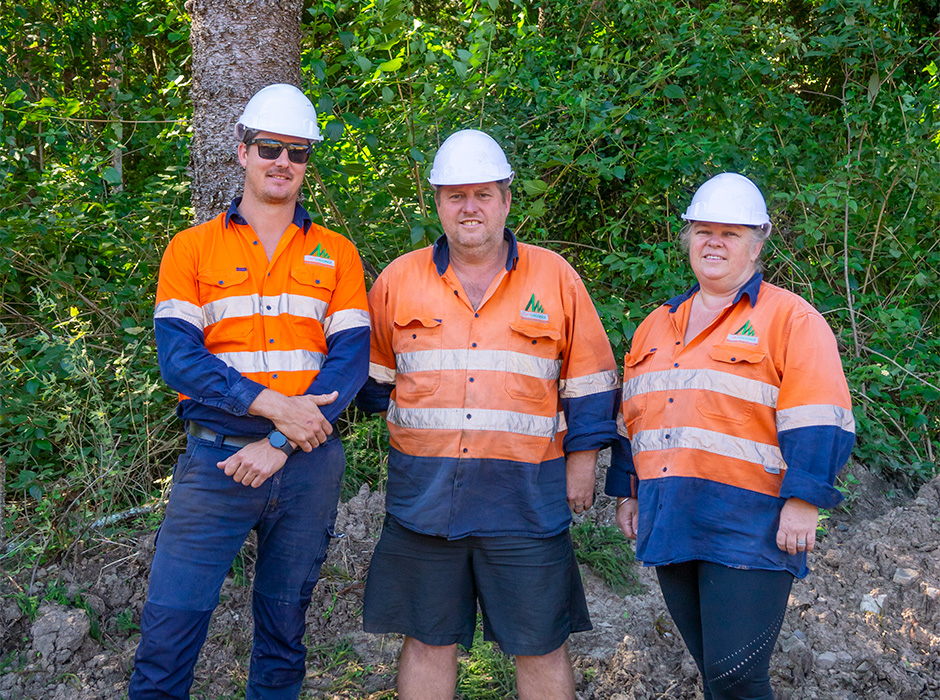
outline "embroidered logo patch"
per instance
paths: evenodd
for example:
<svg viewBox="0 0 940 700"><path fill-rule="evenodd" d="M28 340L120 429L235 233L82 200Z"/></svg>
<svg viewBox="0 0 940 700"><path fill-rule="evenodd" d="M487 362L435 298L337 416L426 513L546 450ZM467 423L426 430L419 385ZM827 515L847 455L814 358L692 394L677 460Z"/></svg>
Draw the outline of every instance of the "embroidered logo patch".
<svg viewBox="0 0 940 700"><path fill-rule="evenodd" d="M727 341L742 342L754 345L758 344L759 338L748 320L734 333L727 336Z"/></svg>
<svg viewBox="0 0 940 700"><path fill-rule="evenodd" d="M548 314L544 312L544 309L533 293L525 309L520 311L522 317L527 319L548 322L549 318Z"/></svg>
<svg viewBox="0 0 940 700"><path fill-rule="evenodd" d="M335 263L331 258L328 252L318 243L315 249L309 255L305 255L303 259L305 263L322 265L330 267L335 267Z"/></svg>

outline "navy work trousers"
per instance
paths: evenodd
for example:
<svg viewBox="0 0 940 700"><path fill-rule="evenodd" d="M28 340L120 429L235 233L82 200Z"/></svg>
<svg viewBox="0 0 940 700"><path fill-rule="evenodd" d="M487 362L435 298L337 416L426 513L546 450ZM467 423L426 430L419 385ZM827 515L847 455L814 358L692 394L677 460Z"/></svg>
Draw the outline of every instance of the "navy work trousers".
<svg viewBox="0 0 940 700"><path fill-rule="evenodd" d="M667 607L703 677L705 700L773 700L769 674L769 662L783 619L794 576L787 571L743 570L703 561L692 561L655 568Z"/></svg>
<svg viewBox="0 0 940 700"><path fill-rule="evenodd" d="M257 489L238 484L215 465L237 450L222 445L220 436L213 442L189 436L187 448L175 467L171 492L165 516L158 534L147 599L141 618L141 636L129 689L129 700L188 699L197 657L206 638L211 614L218 603L221 587L233 561L251 530L257 530L258 548L252 604L254 636L246 695L246 700L296 700L305 674L305 615L332 534L344 465L341 440L333 438L310 453L299 451L289 457L284 467Z"/></svg>

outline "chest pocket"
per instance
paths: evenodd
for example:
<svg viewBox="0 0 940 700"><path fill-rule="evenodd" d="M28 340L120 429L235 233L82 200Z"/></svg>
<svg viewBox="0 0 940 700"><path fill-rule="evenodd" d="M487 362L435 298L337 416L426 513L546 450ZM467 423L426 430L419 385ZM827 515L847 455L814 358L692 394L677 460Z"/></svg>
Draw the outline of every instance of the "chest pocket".
<svg viewBox="0 0 940 700"><path fill-rule="evenodd" d="M248 336L254 330L254 316L257 311L257 298L249 281L249 271L232 266L223 268L202 270L197 275L200 299L206 324L204 332L206 345L212 352L212 345L221 342L242 339Z"/></svg>
<svg viewBox="0 0 940 700"><path fill-rule="evenodd" d="M557 401L557 386L561 368L561 330L544 323L529 323L519 320L510 324L508 333L507 350L503 370L506 374L505 390L514 399L543 401L550 398L553 404Z"/></svg>
<svg viewBox="0 0 940 700"><path fill-rule="evenodd" d="M434 393L440 387L442 367L442 344L443 332L441 319L411 314L403 314L393 319L392 346L396 359L396 398L400 401L411 396L424 396Z"/></svg>
<svg viewBox="0 0 940 700"><path fill-rule="evenodd" d="M628 429L640 418L645 414L647 405L647 392L643 388L644 384L643 375L650 371L651 361L656 349L639 349L625 356L624 367L623 401L621 407L623 422ZM631 435L634 430L630 430Z"/></svg>
<svg viewBox="0 0 940 700"><path fill-rule="evenodd" d="M712 390L700 391L696 403L698 411L705 417L729 424L740 425L746 423L753 413L755 402L762 398L751 393L759 390L757 386L737 380L744 379L758 380L760 366L766 355L764 351L746 348L727 346L716 346L709 351L709 357L716 364L711 368L718 371L716 382ZM726 374L728 378L722 378L721 374Z"/></svg>
<svg viewBox="0 0 940 700"><path fill-rule="evenodd" d="M336 269L324 265L304 264L292 266L290 273L289 296L282 298L282 304L286 303L279 311L292 315L291 329L301 337L311 339L317 342L319 347L326 348L323 328L323 324L336 284Z"/></svg>

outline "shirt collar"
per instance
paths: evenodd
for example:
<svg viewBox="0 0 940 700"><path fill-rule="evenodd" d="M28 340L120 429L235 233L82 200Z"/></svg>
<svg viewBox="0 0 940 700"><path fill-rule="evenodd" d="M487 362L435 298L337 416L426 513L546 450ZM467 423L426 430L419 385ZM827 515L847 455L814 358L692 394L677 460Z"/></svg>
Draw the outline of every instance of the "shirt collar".
<svg viewBox="0 0 940 700"><path fill-rule="evenodd" d="M293 214L292 223L302 230L306 234L312 224L312 219L310 215L304 207L299 202L295 202L295 209ZM238 206L244 197L236 197L231 203L225 215L225 228L228 228L229 222L232 221L239 225L248 225L248 222L241 215L238 211Z"/></svg>
<svg viewBox="0 0 940 700"><path fill-rule="evenodd" d="M449 246L446 235L441 235L433 245L432 257L438 274L442 276L446 271L449 265ZM507 254L506 267L507 272L515 268L518 258L518 248L517 241L513 233L508 228L504 228L503 236L505 241L509 242L509 249Z"/></svg>
<svg viewBox="0 0 940 700"><path fill-rule="evenodd" d="M762 273L756 272L738 291L733 301L733 305L737 304L743 295L747 294L752 308L756 305L759 290L762 280ZM670 306L670 313L675 313L682 304L689 299L701 288L697 282L691 289L667 301L666 305Z"/></svg>

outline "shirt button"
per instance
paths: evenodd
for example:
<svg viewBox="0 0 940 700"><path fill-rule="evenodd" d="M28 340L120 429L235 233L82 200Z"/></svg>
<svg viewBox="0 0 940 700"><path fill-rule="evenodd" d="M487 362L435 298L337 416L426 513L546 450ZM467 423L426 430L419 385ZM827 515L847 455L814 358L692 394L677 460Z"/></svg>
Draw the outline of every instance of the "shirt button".
<svg viewBox="0 0 940 700"><path fill-rule="evenodd" d="M455 296L459 296L459 292L456 290L454 290L454 294Z"/></svg>
<svg viewBox="0 0 940 700"><path fill-rule="evenodd" d="M674 363L674 367L678 368L679 366L679 364L678 363Z"/></svg>
<svg viewBox="0 0 940 700"><path fill-rule="evenodd" d="M731 361L733 362L737 360L736 359L735 357L731 357Z"/></svg>
<svg viewBox="0 0 940 700"><path fill-rule="evenodd" d="M259 243L259 241L255 240L254 242L253 240L253 245L258 245Z"/></svg>
<svg viewBox="0 0 940 700"><path fill-rule="evenodd" d="M223 280L219 280L218 284L223 286L224 282Z"/></svg>
<svg viewBox="0 0 940 700"><path fill-rule="evenodd" d="M473 383L474 382L474 378L472 377L470 377L469 380L470 383Z"/></svg>
<svg viewBox="0 0 940 700"><path fill-rule="evenodd" d="M677 341L676 340L675 345L677 345L677 346L681 344L681 341Z"/></svg>
<svg viewBox="0 0 940 700"><path fill-rule="evenodd" d="M669 403L673 403L674 401L674 399L673 398L669 398L668 401Z"/></svg>
<svg viewBox="0 0 940 700"><path fill-rule="evenodd" d="M654 352L658 350L659 349L655 347L651 349L650 352Z"/></svg>
<svg viewBox="0 0 940 700"><path fill-rule="evenodd" d="M271 306L269 305L267 305L266 308L267 310L271 310Z"/></svg>
<svg viewBox="0 0 940 700"><path fill-rule="evenodd" d="M273 344L275 342L273 338L269 340L269 343Z"/></svg>
<svg viewBox="0 0 940 700"><path fill-rule="evenodd" d="M456 488L461 488L462 485L461 482L456 482L455 485Z"/></svg>
<svg viewBox="0 0 940 700"><path fill-rule="evenodd" d="M480 316L478 315L480 314L476 313L473 315L477 318Z"/></svg>
<svg viewBox="0 0 940 700"><path fill-rule="evenodd" d="M463 453L467 453L468 452L468 448L463 448Z"/></svg>
<svg viewBox="0 0 940 700"><path fill-rule="evenodd" d="M417 335L416 337L416 334L413 334L412 337L414 339L416 339Z"/></svg>
<svg viewBox="0 0 940 700"><path fill-rule="evenodd" d="M318 279L316 279L315 282L315 284L320 284L320 280Z"/></svg>
<svg viewBox="0 0 940 700"><path fill-rule="evenodd" d="M477 342L476 344L475 342L471 344L471 347L476 348L477 346Z"/></svg>
<svg viewBox="0 0 940 700"><path fill-rule="evenodd" d="M670 434L666 434L665 437L666 440L670 439Z"/></svg>
<svg viewBox="0 0 940 700"><path fill-rule="evenodd" d="M666 471L667 473L667 467L663 467L662 471L665 473Z"/></svg>
<svg viewBox="0 0 940 700"><path fill-rule="evenodd" d="M471 414L467 414L466 417L467 419L471 419Z"/></svg>
<svg viewBox="0 0 940 700"><path fill-rule="evenodd" d="M279 376L276 373L272 375L272 378L276 379Z"/></svg>
<svg viewBox="0 0 940 700"><path fill-rule="evenodd" d="M534 345L538 344L537 343L537 340L533 340L530 342Z"/></svg>

